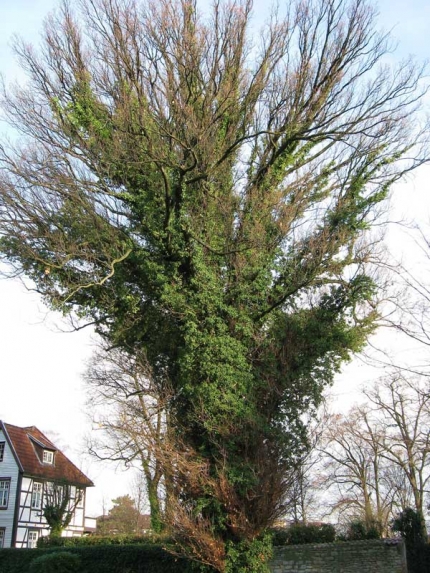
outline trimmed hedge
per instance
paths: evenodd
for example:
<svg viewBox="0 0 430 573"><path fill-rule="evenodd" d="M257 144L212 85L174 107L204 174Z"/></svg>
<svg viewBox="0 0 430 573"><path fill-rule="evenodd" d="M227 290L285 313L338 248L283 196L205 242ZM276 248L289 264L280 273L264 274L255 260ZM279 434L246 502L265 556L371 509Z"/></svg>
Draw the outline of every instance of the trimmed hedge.
<svg viewBox="0 0 430 573"><path fill-rule="evenodd" d="M47 536L39 538L37 544L38 548L69 547L94 546L99 545L136 545L141 544L148 545L153 544L161 546L172 542L171 538L165 535L159 534L149 534L145 535L123 535L101 536L94 535L79 537L51 537Z"/></svg>
<svg viewBox="0 0 430 573"><path fill-rule="evenodd" d="M185 559L176 557L168 553L161 547L154 544L148 545L104 545L81 547L69 547L68 552L78 555L81 564L78 573L167 573L191 573L195 568L193 563ZM13 549L0 549L0 573L28 573L31 569L31 563L42 556L58 553L64 553L63 549Z"/></svg>
<svg viewBox="0 0 430 573"><path fill-rule="evenodd" d="M334 526L329 524L315 525L301 525L297 524L287 528L283 528L273 529L271 532L274 546L291 545L297 545L311 543L330 543L335 541L336 533Z"/></svg>
<svg viewBox="0 0 430 573"><path fill-rule="evenodd" d="M37 549L27 549L3 548L0 551L0 569L1 573L28 573L30 569L30 565L33 560L41 554L41 551Z"/></svg>

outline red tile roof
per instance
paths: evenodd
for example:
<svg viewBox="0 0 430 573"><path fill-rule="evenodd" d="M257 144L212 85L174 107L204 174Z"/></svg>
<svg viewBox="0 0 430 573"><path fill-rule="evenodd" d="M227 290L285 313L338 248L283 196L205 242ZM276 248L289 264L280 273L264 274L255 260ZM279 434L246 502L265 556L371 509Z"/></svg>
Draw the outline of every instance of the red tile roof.
<svg viewBox="0 0 430 573"><path fill-rule="evenodd" d="M6 431L24 474L54 481L60 481L64 480L70 484L82 486L94 486L93 482L86 476L39 430L34 426L21 428L13 425L0 422ZM54 451L54 464L43 463L43 449Z"/></svg>

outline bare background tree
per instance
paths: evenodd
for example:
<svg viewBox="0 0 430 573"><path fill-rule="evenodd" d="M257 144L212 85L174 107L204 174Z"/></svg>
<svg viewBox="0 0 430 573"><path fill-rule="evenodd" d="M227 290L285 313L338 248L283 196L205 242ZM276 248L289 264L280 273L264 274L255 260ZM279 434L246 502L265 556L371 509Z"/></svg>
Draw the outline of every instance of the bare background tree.
<svg viewBox="0 0 430 573"><path fill-rule="evenodd" d="M92 438L88 445L90 453L99 459L120 462L140 468L145 479L147 499L149 503L152 529L157 532L161 531L163 524L163 515L162 498L166 488L164 467L167 462L167 428L170 394L166 385L162 388L156 386L147 360L143 352L132 356L117 349L109 351L105 348L100 348L94 355L85 375L89 392L88 407L99 438ZM166 453L161 455L162 448Z"/></svg>
<svg viewBox="0 0 430 573"><path fill-rule="evenodd" d="M382 455L392 467L396 467L401 472L412 494L415 509L423 522L423 537L427 539L427 532L425 526L425 496L429 493L430 471L430 401L429 382L427 377L406 377L400 372L394 372L391 376L382 381L372 390L366 391L366 396L377 410L385 431L380 440Z"/></svg>
<svg viewBox="0 0 430 573"><path fill-rule="evenodd" d="M60 537L64 529L68 527L73 517L75 511L83 498L82 490L75 486L61 481L55 482L46 482L44 485L43 496L44 494L43 515L50 529L50 537Z"/></svg>
<svg viewBox="0 0 430 573"><path fill-rule="evenodd" d="M325 486L334 494L334 503L330 509L330 514L339 514L341 522L348 523L354 520L362 521L367 529L377 527L385 536L389 530L389 522L392 516L393 502L392 491L386 475L387 467L383 462L381 441L383 429L380 423L372 418L369 407L353 407L346 415L332 415L325 432L325 443L322 453L324 457L323 470Z"/></svg>
<svg viewBox="0 0 430 573"><path fill-rule="evenodd" d="M321 465L321 452L322 442L325 438L325 427L332 422L323 404L318 414L307 421L307 439L306 446L290 469L289 476L289 483L284 502L284 517L287 522L298 524L307 524L309 520L318 520L321 516L321 497L322 491L326 486L322 478Z"/></svg>
<svg viewBox="0 0 430 573"><path fill-rule="evenodd" d="M418 514L423 526L422 537L426 538L425 519L428 515L428 502L430 471L429 453L430 399L428 377L406 377L404 371L393 371L390 375L378 380L372 389L363 389L363 404L354 406L345 414L329 414L323 426L323 431L314 449L309 451L314 461L307 477L310 496L316 498L312 515L331 521L335 520L344 530L354 521L362 523L365 530L378 530L381 535L391 535L391 523L399 513L411 508Z"/></svg>

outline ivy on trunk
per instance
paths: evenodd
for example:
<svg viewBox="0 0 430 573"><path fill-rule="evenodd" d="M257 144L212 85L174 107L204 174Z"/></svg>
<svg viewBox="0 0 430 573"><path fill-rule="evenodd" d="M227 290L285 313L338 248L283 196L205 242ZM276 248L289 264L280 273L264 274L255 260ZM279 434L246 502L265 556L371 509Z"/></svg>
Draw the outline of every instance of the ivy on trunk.
<svg viewBox="0 0 430 573"><path fill-rule="evenodd" d="M283 496L290 483L286 476L307 443L303 415L319 405L322 393L344 361L361 348L375 326L377 289L371 267L378 248L369 231L393 182L424 160L413 112L421 95L417 89L422 70L407 62L394 71L379 65L389 46L387 38L375 31L373 7L362 0L313 0L290 2L284 14L274 11L259 33L252 24L252 1L215 2L205 17L194 1L83 0L76 15L68 3L46 21L40 54L19 40L15 47L30 83L3 93L3 113L23 136L15 143L0 146L0 249L15 271L25 274L52 307L92 325L109 344L133 356L143 352L155 388L169 396L167 437L153 446L170 492L165 516L181 547L195 559L220 571L265 571L270 551L262 533L283 512Z"/></svg>

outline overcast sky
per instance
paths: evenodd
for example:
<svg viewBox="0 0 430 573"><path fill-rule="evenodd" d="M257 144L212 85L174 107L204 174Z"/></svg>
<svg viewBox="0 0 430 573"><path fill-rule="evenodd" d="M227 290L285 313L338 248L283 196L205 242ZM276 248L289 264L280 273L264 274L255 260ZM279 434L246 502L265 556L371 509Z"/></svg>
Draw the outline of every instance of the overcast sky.
<svg viewBox="0 0 430 573"><path fill-rule="evenodd" d="M88 460L84 455L84 436L92 430L85 413L85 393L81 376L92 350L92 333L86 330L75 333L64 332L67 327L57 315L48 312L36 294L27 292L17 281L1 280L0 288L0 419L19 426L36 425L40 430L56 434L58 444L73 461L82 468L97 485L89 497L89 513L96 515L101 513L102 502L126 493L132 475L121 471L117 473ZM430 2L426 0L385 0L380 3L380 23L386 30L392 29L399 46L394 57L398 58L413 54L421 61L429 56L428 29L430 18ZM58 3L54 0L0 0L0 69L7 82L19 75L10 46L12 34L16 33L36 44L43 17ZM424 222L428 221L430 201L429 194L430 169L424 166L409 181L397 185L393 201L396 208L396 217L419 218ZM354 390L363 381L379 374L372 373L359 361L354 361L339 378L333 391L345 408L354 398ZM405 243L404 236L393 231L389 234L391 248L401 253ZM268 1L256 0L257 13L262 16ZM406 250L406 256L412 261L413 254ZM392 340L386 337L385 344L390 345ZM5 129L0 123L0 132Z"/></svg>

